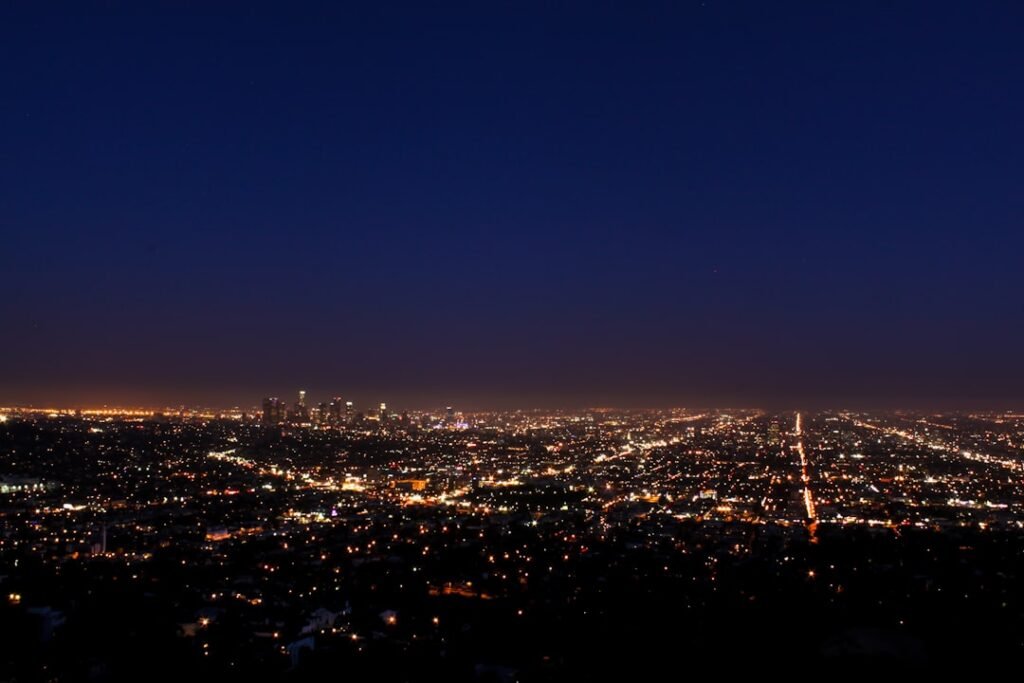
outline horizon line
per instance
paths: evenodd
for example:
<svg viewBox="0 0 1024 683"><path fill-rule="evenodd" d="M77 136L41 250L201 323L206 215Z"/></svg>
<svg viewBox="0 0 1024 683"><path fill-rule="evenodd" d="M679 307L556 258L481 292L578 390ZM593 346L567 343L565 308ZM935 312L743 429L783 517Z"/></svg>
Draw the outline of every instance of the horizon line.
<svg viewBox="0 0 1024 683"><path fill-rule="evenodd" d="M971 412L1013 414L1021 410L1016 407L944 406L844 405L838 404L777 407L759 405L723 404L690 405L672 404L639 406L635 405L550 406L526 405L503 407L456 408L457 413L474 414L520 412L553 412L573 413L596 412L755 411L767 413L808 412L852 412L871 411L894 412ZM70 415L79 412L88 415L117 415L152 416L160 414L172 415L179 412L214 414L224 413L242 415L260 412L261 406L257 403L247 406L237 404L228 406L196 402L171 405L133 404L89 404L39 405L32 403L17 403L0 406L0 413L24 413ZM439 404L432 407L403 407L392 412L407 412L426 413L446 410L449 406ZM370 403L360 413L377 410L373 403Z"/></svg>

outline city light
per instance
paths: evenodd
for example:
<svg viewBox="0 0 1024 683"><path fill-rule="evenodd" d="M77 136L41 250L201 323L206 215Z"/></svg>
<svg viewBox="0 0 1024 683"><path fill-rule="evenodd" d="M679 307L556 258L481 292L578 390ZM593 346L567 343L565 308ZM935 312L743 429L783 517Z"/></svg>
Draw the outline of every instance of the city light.
<svg viewBox="0 0 1024 683"><path fill-rule="evenodd" d="M18 429L33 435L25 440L3 425L8 468L0 477L10 533L0 540L10 582L8 606L38 608L38 594L18 568L32 557L59 572L113 572L124 585L174 596L202 588L180 630L204 658L219 657L210 640L226 619L245 628L255 658L294 652L299 643L332 649L340 638L362 653L381 639L425 644L457 637L464 619L442 616L459 601L471 602L486 620L509 614L517 624L533 624L525 604L543 602L547 581L580 587L558 598L582 611L605 609L603 575L612 571L628 596L657 577L698 604L720 590L740 597L764 582L801 578L825 605L858 593L882 594L862 556L843 554L854 539L874 538L881 564L891 544L916 544L920 557L1024 534L1024 485L1018 475L1024 458L1024 417L1001 413L770 412L758 410L623 410L458 412L454 408L360 412L338 397L320 403L297 391L292 403L272 398L236 417L204 418L199 410L140 417L141 408L112 413L16 409ZM204 574L163 574L169 588L150 587L149 572L170 566L224 568ZM914 600L929 600L933 583L917 582L905 588ZM986 572L1007 572L1006 560L982 566ZM267 623L268 608L290 616ZM372 638L355 634L372 621ZM60 461L37 457L39 453L62 453ZM933 570L910 564L915 577Z"/></svg>

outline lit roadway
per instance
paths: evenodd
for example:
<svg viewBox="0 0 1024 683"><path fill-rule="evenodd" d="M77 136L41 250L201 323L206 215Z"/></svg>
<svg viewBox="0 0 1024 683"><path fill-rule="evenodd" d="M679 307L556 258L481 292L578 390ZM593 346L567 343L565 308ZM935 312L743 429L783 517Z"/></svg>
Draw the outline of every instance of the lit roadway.
<svg viewBox="0 0 1024 683"><path fill-rule="evenodd" d="M954 444L929 439L916 433L894 427L879 426L847 415L846 417L856 426L898 437L906 441L959 456L970 461L999 466L1014 472L1024 472L1024 463L1017 461L959 448Z"/></svg>
<svg viewBox="0 0 1024 683"><path fill-rule="evenodd" d="M800 413L797 413L794 435L798 438L794 447L799 455L801 468L801 478L803 483L804 489L803 493L806 512L806 516L809 521L809 526L811 533L813 539L814 531L817 521L815 506L810 486L809 468L802 440L802 417Z"/></svg>

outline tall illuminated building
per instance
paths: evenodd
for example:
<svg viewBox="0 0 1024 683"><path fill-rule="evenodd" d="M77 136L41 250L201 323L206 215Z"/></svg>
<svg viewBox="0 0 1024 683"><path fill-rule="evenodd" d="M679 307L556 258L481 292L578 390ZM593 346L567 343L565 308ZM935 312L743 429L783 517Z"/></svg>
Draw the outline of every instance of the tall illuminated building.
<svg viewBox="0 0 1024 683"><path fill-rule="evenodd" d="M306 391L301 389L298 393L298 400L295 404L293 409L289 417L292 422L305 423L309 421L309 412L306 403Z"/></svg>
<svg viewBox="0 0 1024 683"><path fill-rule="evenodd" d="M354 405L352 401L347 401L345 404L345 419L346 423L350 424L353 422L355 413L354 412Z"/></svg>
<svg viewBox="0 0 1024 683"><path fill-rule="evenodd" d="M277 424L283 421L284 415L283 403L277 397L268 397L263 399L262 406L262 421L266 424Z"/></svg>

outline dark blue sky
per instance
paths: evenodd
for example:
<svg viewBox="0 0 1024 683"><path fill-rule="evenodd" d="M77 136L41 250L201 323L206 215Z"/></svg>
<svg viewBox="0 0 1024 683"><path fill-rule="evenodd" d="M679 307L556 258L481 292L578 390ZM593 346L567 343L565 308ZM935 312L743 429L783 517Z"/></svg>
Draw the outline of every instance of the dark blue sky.
<svg viewBox="0 0 1024 683"><path fill-rule="evenodd" d="M304 387L318 400L328 393L402 407L524 405L1024 405L1024 89L1024 6L1016 2L706 2L491 3L340 6L303 3L3 3L0 14L0 402L253 402Z"/></svg>

